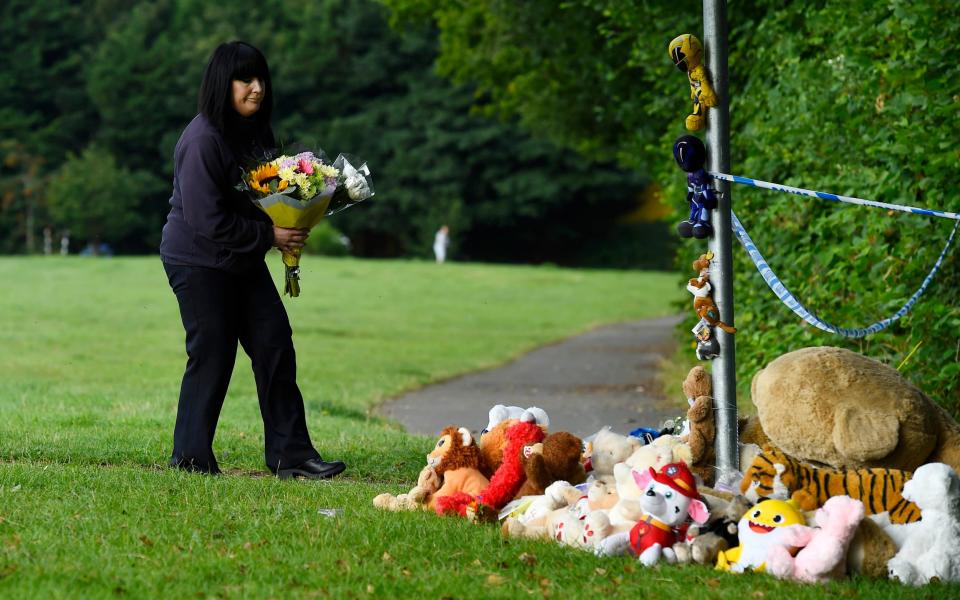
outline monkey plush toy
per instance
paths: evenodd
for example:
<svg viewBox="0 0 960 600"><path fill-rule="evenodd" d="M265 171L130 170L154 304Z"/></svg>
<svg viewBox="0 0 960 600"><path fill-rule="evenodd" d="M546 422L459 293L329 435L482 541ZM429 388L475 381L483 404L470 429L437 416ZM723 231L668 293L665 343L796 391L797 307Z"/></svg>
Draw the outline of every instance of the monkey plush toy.
<svg viewBox="0 0 960 600"><path fill-rule="evenodd" d="M719 311L711 296L712 287L709 281L709 268L710 262L714 256L712 252L708 252L694 261L692 265L694 270L698 272L698 277L688 280L687 290L694 295L694 309L697 315L711 326L716 326L731 334L736 332L736 328L721 321Z"/></svg>

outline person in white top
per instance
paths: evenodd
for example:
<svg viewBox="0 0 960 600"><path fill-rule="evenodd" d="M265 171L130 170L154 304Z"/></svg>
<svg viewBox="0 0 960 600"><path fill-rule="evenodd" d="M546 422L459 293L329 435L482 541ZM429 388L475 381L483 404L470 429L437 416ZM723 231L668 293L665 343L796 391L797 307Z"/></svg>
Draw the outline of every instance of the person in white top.
<svg viewBox="0 0 960 600"><path fill-rule="evenodd" d="M436 233L433 248L437 263L441 263L445 262L447 248L449 244L449 229L447 225L443 225Z"/></svg>

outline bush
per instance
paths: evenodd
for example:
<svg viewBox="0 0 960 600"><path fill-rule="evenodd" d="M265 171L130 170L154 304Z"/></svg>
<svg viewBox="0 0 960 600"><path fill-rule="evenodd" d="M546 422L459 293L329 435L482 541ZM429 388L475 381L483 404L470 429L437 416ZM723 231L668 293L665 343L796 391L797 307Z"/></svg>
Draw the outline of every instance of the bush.
<svg viewBox="0 0 960 600"><path fill-rule="evenodd" d="M87 241L97 249L105 241L115 242L134 233L141 234L147 224L139 207L141 199L163 184L154 175L141 171L131 171L119 166L112 154L96 147L88 147L78 156L71 154L52 178L45 191L51 217L59 225L71 231L74 237Z"/></svg>
<svg viewBox="0 0 960 600"><path fill-rule="evenodd" d="M346 237L330 224L329 220L323 220L315 227L311 231L306 244L305 251L309 254L332 256L347 256L350 252L350 248L349 241Z"/></svg>

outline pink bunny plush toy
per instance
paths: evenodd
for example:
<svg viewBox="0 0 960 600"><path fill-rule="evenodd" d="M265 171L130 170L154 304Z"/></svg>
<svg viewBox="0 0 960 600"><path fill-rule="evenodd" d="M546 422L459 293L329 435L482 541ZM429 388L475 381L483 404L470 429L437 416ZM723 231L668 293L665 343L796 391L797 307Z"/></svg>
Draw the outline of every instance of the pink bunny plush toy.
<svg viewBox="0 0 960 600"><path fill-rule="evenodd" d="M795 525L785 528L783 540L790 546L801 549L794 558L784 546L771 547L766 562L766 571L782 579L791 579L808 583L820 583L844 577L847 551L860 522L864 518L865 508L861 502L844 495L832 497L816 512L815 519L818 527L812 528L801 525Z"/></svg>

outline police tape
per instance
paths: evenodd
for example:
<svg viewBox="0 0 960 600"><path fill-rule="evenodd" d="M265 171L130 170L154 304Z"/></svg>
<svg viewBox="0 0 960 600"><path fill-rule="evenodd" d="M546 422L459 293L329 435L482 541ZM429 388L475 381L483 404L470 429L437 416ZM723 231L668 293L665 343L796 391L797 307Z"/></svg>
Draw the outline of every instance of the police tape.
<svg viewBox="0 0 960 600"><path fill-rule="evenodd" d="M863 328L844 328L825 322L804 306L786 287L769 266L735 214L731 212L732 228L736 236L744 247L766 283L778 298L790 309L808 323L824 331L851 338L860 338L881 331L906 314L925 291L938 271L953 241L960 223L960 219L956 222L950 235L936 262L918 289L911 297L894 315Z"/></svg>
<svg viewBox="0 0 960 600"><path fill-rule="evenodd" d="M714 178L735 183L787 193L834 201L899 211L920 215L942 217L956 220L960 220L960 213L950 212L933 209L921 208L874 201L793 187L744 177L715 172L708 173Z"/></svg>

